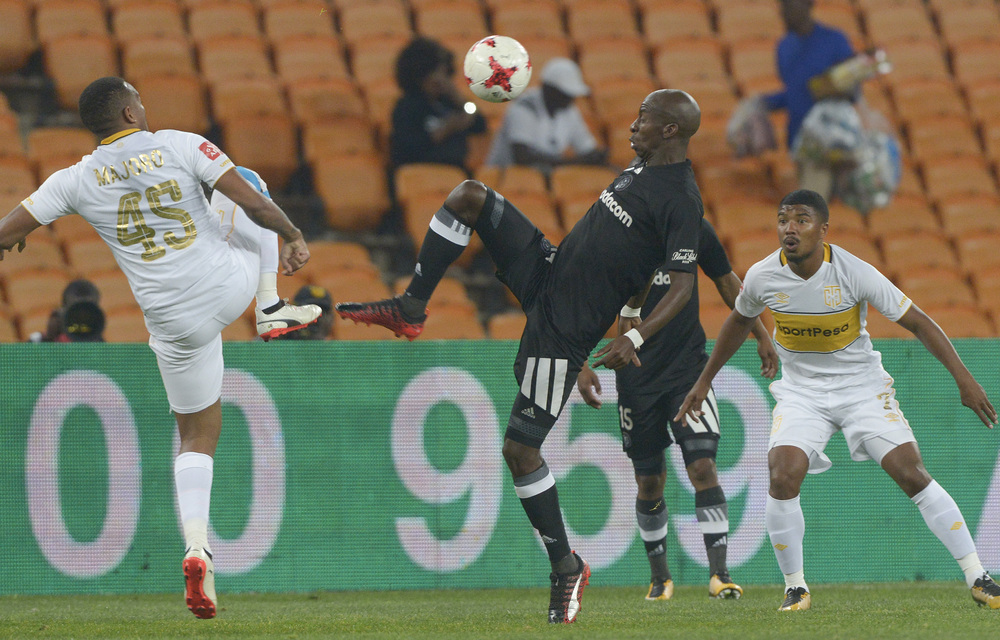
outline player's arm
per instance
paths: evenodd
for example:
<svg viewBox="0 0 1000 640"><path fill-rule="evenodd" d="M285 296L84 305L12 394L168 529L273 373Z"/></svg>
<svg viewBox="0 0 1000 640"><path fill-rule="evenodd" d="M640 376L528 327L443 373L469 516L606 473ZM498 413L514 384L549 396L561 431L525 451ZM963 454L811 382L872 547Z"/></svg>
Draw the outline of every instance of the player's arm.
<svg viewBox="0 0 1000 640"><path fill-rule="evenodd" d="M27 211L23 205L19 204L0 221L0 261L2 261L5 252L12 251L15 245L20 253L26 247L26 236L42 225Z"/></svg>
<svg viewBox="0 0 1000 640"><path fill-rule="evenodd" d="M275 231L284 241L280 259L285 275L289 275L303 266L309 260L309 252L301 232L288 218L281 208L246 181L236 170L230 170L223 174L215 183L214 188L229 198L243 209L253 222L260 226Z"/></svg>
<svg viewBox="0 0 1000 640"><path fill-rule="evenodd" d="M937 323L915 305L911 304L909 308L897 322L912 333L936 359L942 363L953 377L958 385L962 404L975 412L987 427L992 428L997 422L997 412L989 400L982 386L978 383L964 364L947 336Z"/></svg>
<svg viewBox="0 0 1000 640"><path fill-rule="evenodd" d="M736 352L746 339L757 318L744 316L734 309L730 315L724 322L705 368L691 390L685 398L677 414L673 420L687 425L689 418L697 422L701 412L701 407L708 394L713 378Z"/></svg>
<svg viewBox="0 0 1000 640"><path fill-rule="evenodd" d="M766 328L758 316L752 326L751 331L757 342L757 349L761 362L761 376L771 379L777 374L779 359ZM712 279L722 299L731 310L735 308L735 302L743 281L733 272L731 271L726 275Z"/></svg>
<svg viewBox="0 0 1000 640"><path fill-rule="evenodd" d="M590 367L588 362L584 361L583 367L578 375L577 386L582 397L588 406L598 409L603 405L599 397L602 391L599 379L595 371Z"/></svg>

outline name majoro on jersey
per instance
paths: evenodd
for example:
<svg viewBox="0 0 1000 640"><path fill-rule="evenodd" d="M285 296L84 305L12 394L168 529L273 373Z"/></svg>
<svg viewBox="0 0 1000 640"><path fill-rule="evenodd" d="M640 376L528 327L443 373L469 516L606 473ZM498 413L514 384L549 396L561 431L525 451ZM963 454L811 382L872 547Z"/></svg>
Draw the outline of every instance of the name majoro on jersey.
<svg viewBox="0 0 1000 640"><path fill-rule="evenodd" d="M771 311L775 324L775 340L781 346L790 351L827 353L842 350L861 336L860 305L855 305L847 310L825 314L796 314Z"/></svg>
<svg viewBox="0 0 1000 640"><path fill-rule="evenodd" d="M599 199L610 211L615 217L627 227L630 227L633 221L632 216L625 211L615 199L609 191L603 190Z"/></svg>
<svg viewBox="0 0 1000 640"><path fill-rule="evenodd" d="M119 181L127 180L133 175L137 176L143 173L148 173L164 165L163 155L161 151L155 150L147 154L143 153L138 155L138 158L133 157L115 164L103 166L100 170L93 169L99 186L104 186Z"/></svg>

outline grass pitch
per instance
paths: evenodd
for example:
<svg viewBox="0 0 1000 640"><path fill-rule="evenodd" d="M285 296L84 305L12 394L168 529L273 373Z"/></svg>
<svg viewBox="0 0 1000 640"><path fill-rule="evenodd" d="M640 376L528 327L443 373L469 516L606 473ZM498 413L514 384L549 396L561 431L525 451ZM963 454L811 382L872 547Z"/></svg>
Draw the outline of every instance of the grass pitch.
<svg viewBox="0 0 1000 640"><path fill-rule="evenodd" d="M547 589L509 590L370 592L324 592L297 594L221 594L222 608L216 620L198 621L187 611L181 594L81 596L0 596L0 639L133 639L160 638L307 639L336 638L403 639L554 638L619 639L630 638L738 640L769 639L965 638L996 637L1000 624L1000 611L977 607L963 584L921 582L855 585L812 585L813 609L805 612L777 613L782 594L781 586L752 586L739 601L711 601L704 586L680 586L670 602L645 602L645 588L587 587L581 615L575 625L546 624Z"/></svg>

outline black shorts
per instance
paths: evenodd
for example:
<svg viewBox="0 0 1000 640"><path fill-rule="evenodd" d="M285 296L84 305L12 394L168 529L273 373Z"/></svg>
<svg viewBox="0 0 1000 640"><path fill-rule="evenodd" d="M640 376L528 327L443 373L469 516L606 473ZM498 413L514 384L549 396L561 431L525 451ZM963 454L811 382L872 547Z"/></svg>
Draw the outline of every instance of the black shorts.
<svg viewBox="0 0 1000 640"><path fill-rule="evenodd" d="M715 458L720 433L717 402L711 389L702 408L704 412L699 423L690 422L687 426L672 420L696 380L691 379L657 395L632 393L627 389L618 388L619 419L624 451L635 464L654 459L662 460L663 451L674 442L680 444L686 465L705 457Z"/></svg>
<svg viewBox="0 0 1000 640"><path fill-rule="evenodd" d="M489 188L485 206L475 228L497 267L497 276L519 300L527 318L514 366L519 392L514 402L505 437L526 445L539 448L554 424L576 383L577 377L590 351L590 347L567 341L545 316L543 302L552 265L552 259L557 250L528 218L501 195Z"/></svg>

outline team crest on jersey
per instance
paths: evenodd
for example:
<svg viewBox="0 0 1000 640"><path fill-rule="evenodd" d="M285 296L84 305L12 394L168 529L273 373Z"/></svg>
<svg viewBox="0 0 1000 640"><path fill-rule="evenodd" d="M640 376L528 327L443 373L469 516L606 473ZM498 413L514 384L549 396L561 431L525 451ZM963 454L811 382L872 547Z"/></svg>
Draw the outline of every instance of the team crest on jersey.
<svg viewBox="0 0 1000 640"><path fill-rule="evenodd" d="M209 142L205 141L199 146L199 150L211 160L214 160L220 157L223 153L216 146Z"/></svg>
<svg viewBox="0 0 1000 640"><path fill-rule="evenodd" d="M842 303L842 294L839 286L826 286L824 289L824 300L826 305L831 308L835 308Z"/></svg>
<svg viewBox="0 0 1000 640"><path fill-rule="evenodd" d="M622 191L628 187L633 180L633 176L630 174L623 174L616 180L613 186L614 191Z"/></svg>

